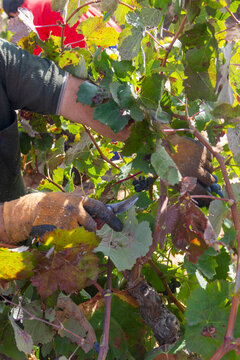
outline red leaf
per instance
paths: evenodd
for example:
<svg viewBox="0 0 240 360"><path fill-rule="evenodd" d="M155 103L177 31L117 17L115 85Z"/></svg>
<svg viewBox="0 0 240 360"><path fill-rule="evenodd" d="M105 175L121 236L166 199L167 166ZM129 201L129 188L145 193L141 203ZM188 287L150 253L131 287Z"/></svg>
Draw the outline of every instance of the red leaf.
<svg viewBox="0 0 240 360"><path fill-rule="evenodd" d="M61 251L53 253L50 257L46 257L46 253L39 253L38 263L34 271L35 275L31 279L33 286L35 286L40 296L45 299L59 288L67 293L72 293L83 288L91 283L91 281L97 277L98 273L98 260L97 256L89 252L84 252L77 248L68 248Z"/></svg>
<svg viewBox="0 0 240 360"><path fill-rule="evenodd" d="M184 250L187 252L188 259L192 262L196 262L201 254L210 246L215 245L216 240L216 236L211 224L208 219L198 206L191 200L186 198L178 205L178 217L173 230L171 232L173 244L179 249ZM175 207L176 205L172 206Z"/></svg>

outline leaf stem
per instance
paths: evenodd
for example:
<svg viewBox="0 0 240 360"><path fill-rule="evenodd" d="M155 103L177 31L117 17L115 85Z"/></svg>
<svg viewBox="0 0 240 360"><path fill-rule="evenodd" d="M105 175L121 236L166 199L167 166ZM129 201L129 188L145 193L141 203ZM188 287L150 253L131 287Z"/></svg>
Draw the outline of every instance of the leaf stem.
<svg viewBox="0 0 240 360"><path fill-rule="evenodd" d="M150 261L148 262L153 269L159 277L161 280L168 294L168 295L173 302L179 309L182 313L184 313L186 308L182 303L177 300L173 294L164 276L164 275L153 262L152 260L148 260Z"/></svg>
<svg viewBox="0 0 240 360"><path fill-rule="evenodd" d="M107 288L104 295L105 307L104 321L103 330L102 341L101 339L100 349L98 357L98 360L105 360L108 352L109 342L110 323L111 309L112 288L112 275L113 265L110 259L111 258L108 258L107 271Z"/></svg>
<svg viewBox="0 0 240 360"><path fill-rule="evenodd" d="M161 189L161 194L158 201L158 207L156 216L155 227L153 235L153 240L148 252L144 257L142 257L140 261L142 265L149 261L151 258L158 244L162 229L163 222L164 216L166 212L168 200L167 193L167 187L165 183L161 180L160 179Z"/></svg>
<svg viewBox="0 0 240 360"><path fill-rule="evenodd" d="M120 4L127 7L133 11L135 11L135 7L125 3L123 1L119 1L119 5Z"/></svg>
<svg viewBox="0 0 240 360"><path fill-rule="evenodd" d="M142 171L140 171L132 175L128 176L128 177L118 181L111 185L111 187L113 187L118 184L128 180L132 178L134 178L138 175L142 173Z"/></svg>
<svg viewBox="0 0 240 360"><path fill-rule="evenodd" d="M82 337L76 334L64 327L64 325L60 322L59 321L60 325L55 324L48 321L40 318L34 315L27 310L23 307L21 306L22 311L28 315L30 317L29 320L36 320L46 324L53 327L54 328L59 330L63 330L76 338L81 341L81 344L86 343L90 344L90 342ZM6 298L1 293L0 296L4 301L6 303L8 303L16 307L20 307L18 306L20 305Z"/></svg>
<svg viewBox="0 0 240 360"><path fill-rule="evenodd" d="M218 162L220 166L223 176L225 182L226 188L227 193L232 202L230 206L234 227L236 231L237 243L237 248L238 252L237 257L237 275L235 283L235 291L236 295L234 295L232 300L232 304L228 321L227 330L225 335L223 344L217 350L210 360L217 360L221 359L223 355L231 349L233 345L232 343L234 330L237 314L239 302L238 294L239 290L239 281L238 281L240 269L240 224L238 212L237 207L237 203L231 186L223 156L214 151L210 144L207 141L189 122L189 126L193 131L194 136L211 152Z"/></svg>
<svg viewBox="0 0 240 360"><path fill-rule="evenodd" d="M83 126L85 130L88 134L95 146L100 155L101 158L107 162L112 166L119 170L120 170L120 167L113 162L104 155L101 150L93 136L89 128L85 125L83 125Z"/></svg>
<svg viewBox="0 0 240 360"><path fill-rule="evenodd" d="M80 6L75 10L73 12L66 20L66 23L68 23L75 14L80 10L86 6L88 6L92 4L100 3L102 1L100 0L94 0L96 1L91 1L84 4Z"/></svg>
<svg viewBox="0 0 240 360"><path fill-rule="evenodd" d="M240 22L228 7L226 6L225 8L229 13L234 20L239 26L240 24Z"/></svg>
<svg viewBox="0 0 240 360"><path fill-rule="evenodd" d="M168 56L172 49L174 44L178 38L184 27L187 20L187 14L186 14L183 19L182 23L181 23L177 32L174 36L169 46L166 51L164 58L161 65L163 68L166 64L166 63Z"/></svg>

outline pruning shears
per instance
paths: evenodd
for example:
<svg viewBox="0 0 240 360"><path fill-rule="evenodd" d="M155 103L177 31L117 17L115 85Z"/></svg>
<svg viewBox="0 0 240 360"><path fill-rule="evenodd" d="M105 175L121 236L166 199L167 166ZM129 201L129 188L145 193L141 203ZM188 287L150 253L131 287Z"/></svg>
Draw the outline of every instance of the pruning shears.
<svg viewBox="0 0 240 360"><path fill-rule="evenodd" d="M107 204L105 205L108 210L112 211L114 215L117 215L122 213L126 211L132 207L137 201L138 199L138 195L136 194L129 198L120 202L111 204ZM96 218L94 219L97 224L97 229L100 230L105 223L102 219Z"/></svg>
<svg viewBox="0 0 240 360"><path fill-rule="evenodd" d="M138 195L136 194L129 198L120 202L112 204L107 204L106 207L110 210L116 215L120 214L126 211L132 207L137 201L138 199Z"/></svg>

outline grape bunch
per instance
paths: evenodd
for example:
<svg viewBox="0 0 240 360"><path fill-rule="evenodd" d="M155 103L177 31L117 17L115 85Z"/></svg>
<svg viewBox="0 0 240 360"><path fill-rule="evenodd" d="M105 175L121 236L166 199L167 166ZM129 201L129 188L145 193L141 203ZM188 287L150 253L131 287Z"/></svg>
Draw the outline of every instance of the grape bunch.
<svg viewBox="0 0 240 360"><path fill-rule="evenodd" d="M212 176L215 178L215 182L209 187L208 186L206 190L211 193L213 193L213 192L220 196L221 198L225 198L224 197L221 187L217 182L218 182L218 177L215 175Z"/></svg>
<svg viewBox="0 0 240 360"><path fill-rule="evenodd" d="M139 178L133 180L132 185L133 185L136 192L140 192L146 190L152 185L154 181L152 177L149 177L145 178L145 176L139 176Z"/></svg>
<svg viewBox="0 0 240 360"><path fill-rule="evenodd" d="M179 281L174 277L175 278L171 278L170 283L169 281L168 285L170 289L173 294L176 293L176 289L180 287L181 285ZM168 295L167 291L164 291L163 293L164 295Z"/></svg>

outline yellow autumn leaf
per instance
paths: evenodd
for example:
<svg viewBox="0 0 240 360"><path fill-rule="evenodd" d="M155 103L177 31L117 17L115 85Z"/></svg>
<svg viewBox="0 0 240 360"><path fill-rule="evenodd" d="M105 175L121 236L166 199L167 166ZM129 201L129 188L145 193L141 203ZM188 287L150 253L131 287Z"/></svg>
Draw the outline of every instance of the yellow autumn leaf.
<svg viewBox="0 0 240 360"><path fill-rule="evenodd" d="M79 24L78 28L84 36L86 42L88 46L94 45L104 47L115 46L118 42L119 33L113 28L107 26L105 22L103 21L103 17L92 17L94 18L90 18L83 22Z"/></svg>
<svg viewBox="0 0 240 360"><path fill-rule="evenodd" d="M201 246L201 242L196 238L195 237L192 241L191 239L191 243L197 246Z"/></svg>
<svg viewBox="0 0 240 360"><path fill-rule="evenodd" d="M26 251L22 252L18 252L10 250L6 248L0 248L0 279L10 281L17 279L29 278L32 275L34 255L31 253Z"/></svg>
<svg viewBox="0 0 240 360"><path fill-rule="evenodd" d="M47 233L42 240L43 246L49 247L54 245L57 252L63 249L83 246L88 248L89 252L90 251L99 245L99 241L96 236L93 232L89 232L82 227L68 231L61 229L57 229L51 233Z"/></svg>

